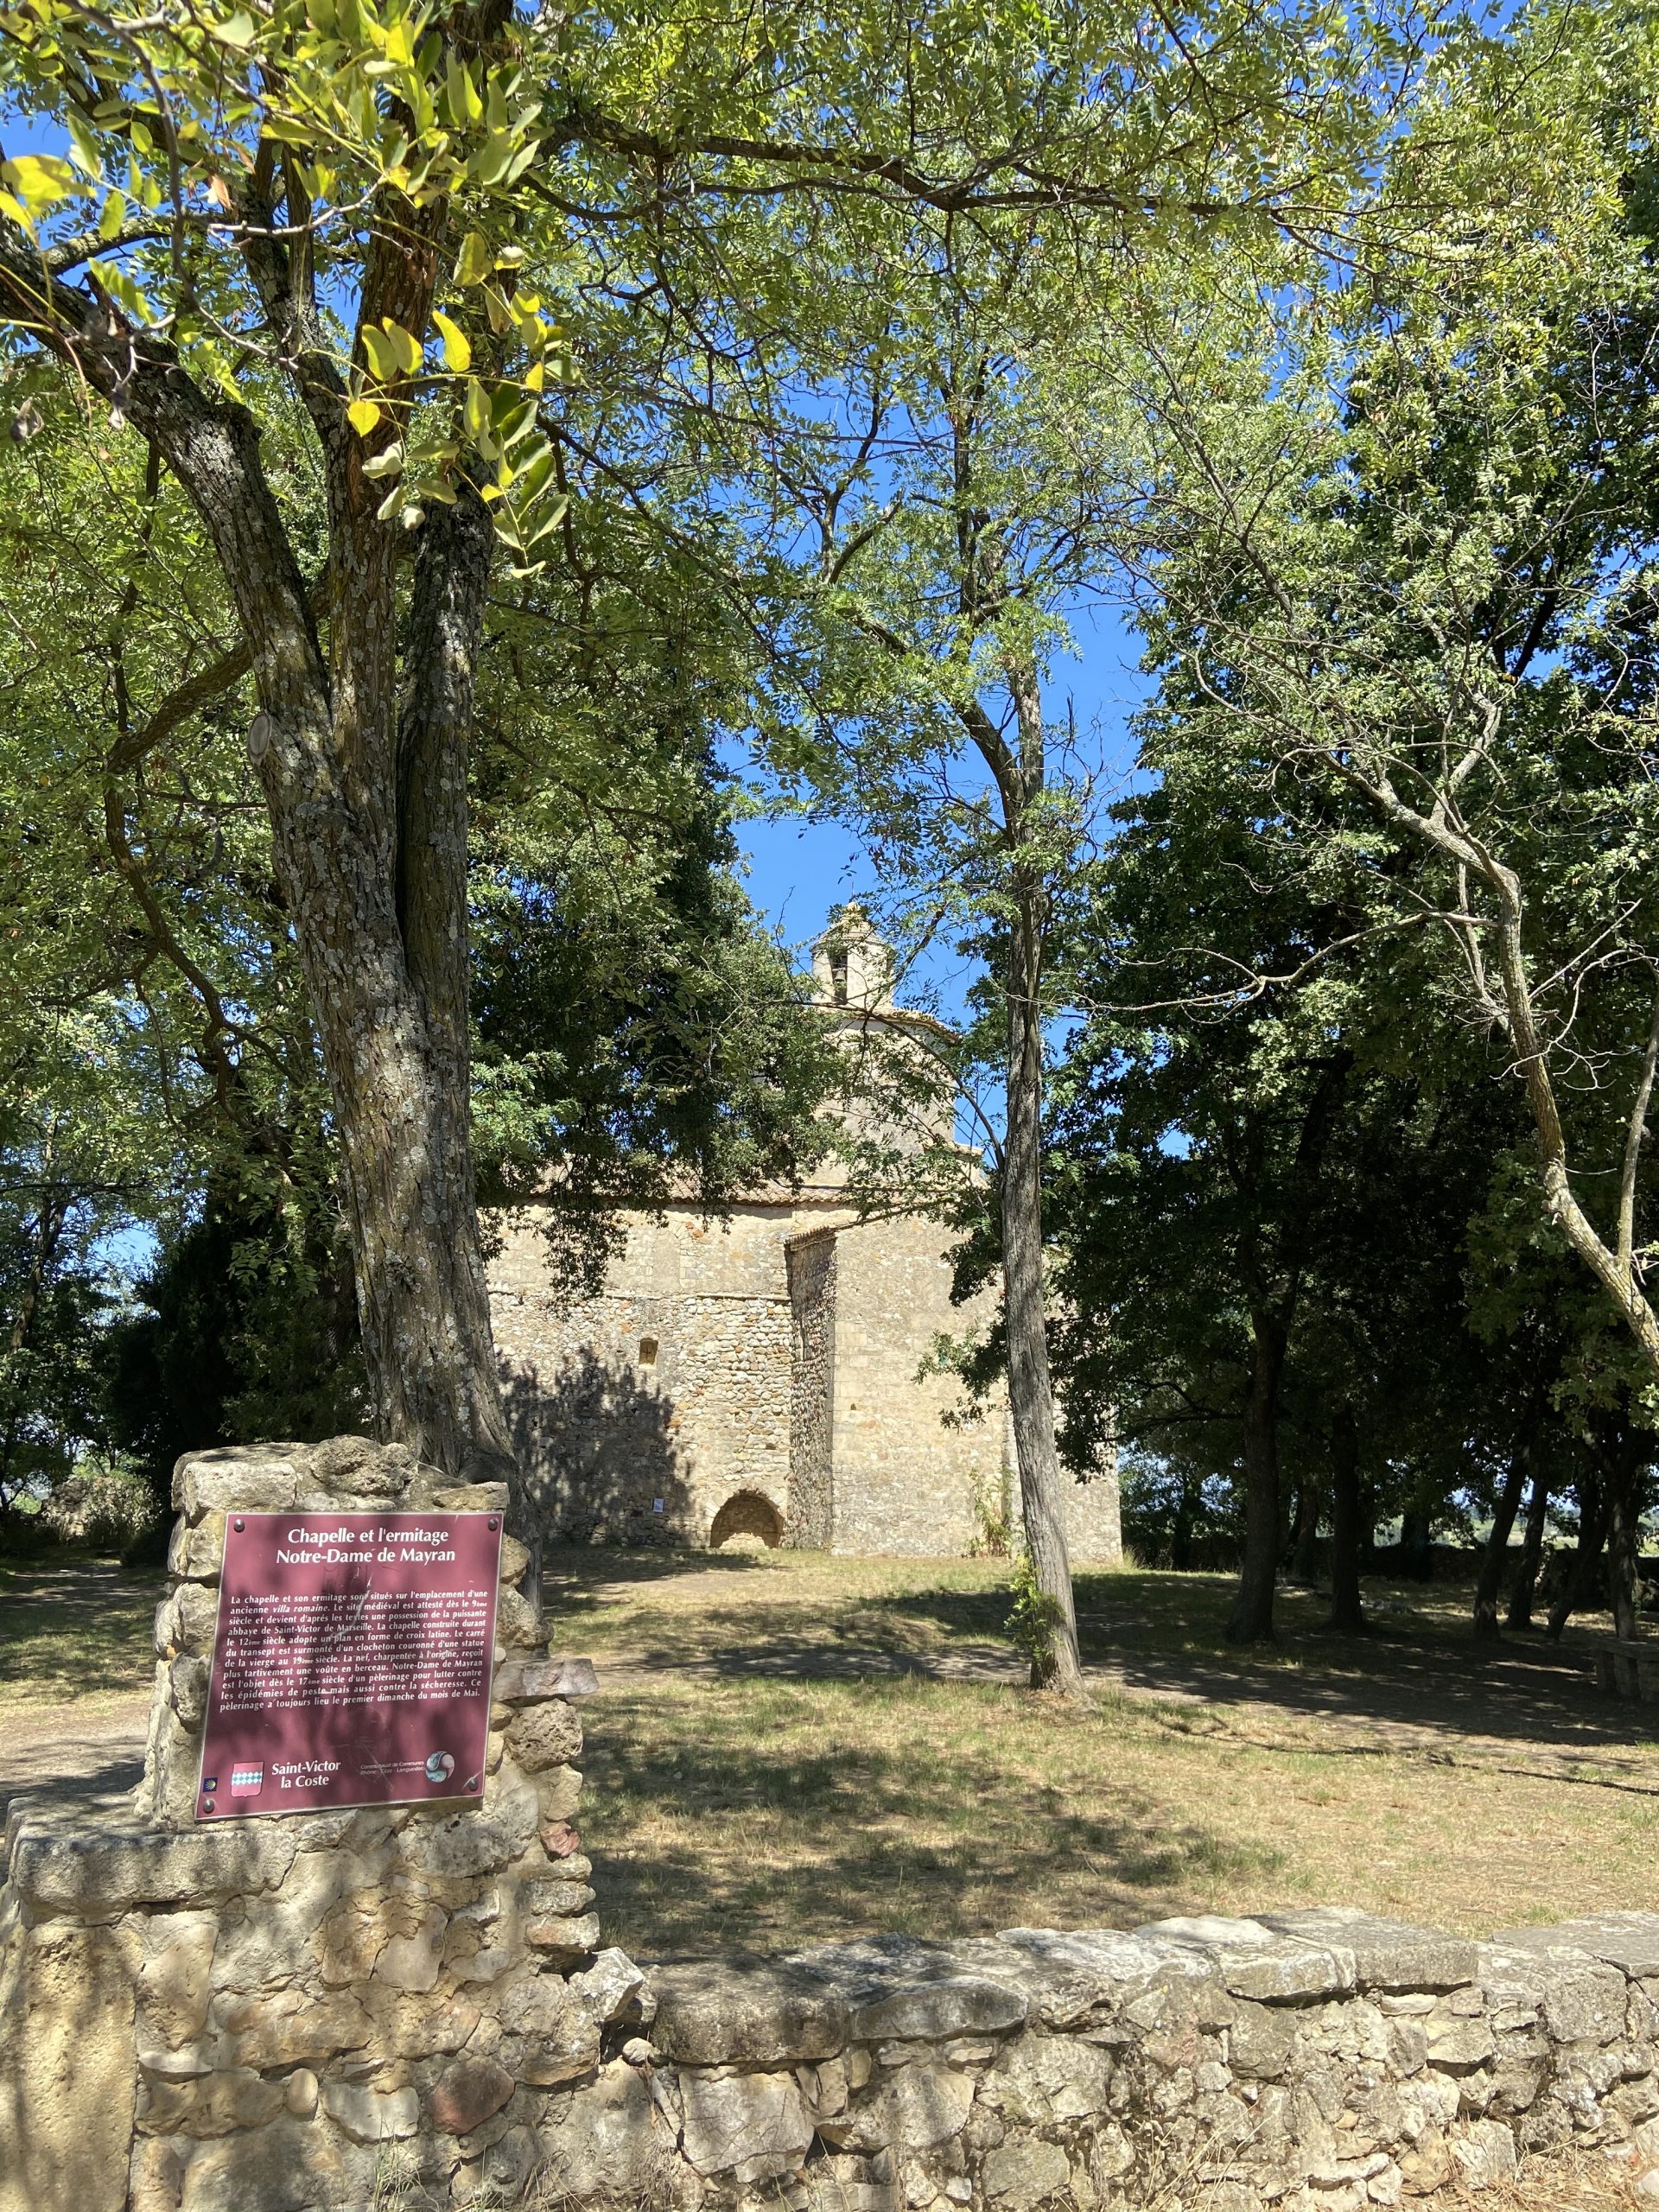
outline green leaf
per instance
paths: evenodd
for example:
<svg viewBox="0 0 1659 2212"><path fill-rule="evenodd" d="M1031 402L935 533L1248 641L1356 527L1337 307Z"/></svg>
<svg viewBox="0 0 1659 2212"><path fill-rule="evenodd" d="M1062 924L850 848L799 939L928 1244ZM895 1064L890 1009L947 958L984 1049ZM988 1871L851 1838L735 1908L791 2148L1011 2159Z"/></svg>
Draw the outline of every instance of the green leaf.
<svg viewBox="0 0 1659 2212"><path fill-rule="evenodd" d="M469 340L456 324L443 312L434 310L433 320L442 339L444 360L447 367L456 373L465 373L471 365L472 350Z"/></svg>
<svg viewBox="0 0 1659 2212"><path fill-rule="evenodd" d="M381 419L383 410L377 402L365 397L357 399L349 404L346 410L348 419L353 428L359 435L366 435Z"/></svg>

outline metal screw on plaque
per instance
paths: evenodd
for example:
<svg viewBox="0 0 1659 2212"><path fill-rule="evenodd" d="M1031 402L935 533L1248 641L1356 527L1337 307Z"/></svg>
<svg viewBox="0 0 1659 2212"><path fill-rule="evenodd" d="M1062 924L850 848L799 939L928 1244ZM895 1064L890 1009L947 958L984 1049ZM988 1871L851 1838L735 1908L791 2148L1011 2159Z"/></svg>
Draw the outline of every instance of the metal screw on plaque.
<svg viewBox="0 0 1659 2212"><path fill-rule="evenodd" d="M487 1526L491 1531L496 1530L499 1525L498 1517L493 1516L488 1518Z"/></svg>
<svg viewBox="0 0 1659 2212"><path fill-rule="evenodd" d="M242 1518L238 1517L233 1520L232 1525L235 1531L241 1532L245 1529L245 1522Z"/></svg>

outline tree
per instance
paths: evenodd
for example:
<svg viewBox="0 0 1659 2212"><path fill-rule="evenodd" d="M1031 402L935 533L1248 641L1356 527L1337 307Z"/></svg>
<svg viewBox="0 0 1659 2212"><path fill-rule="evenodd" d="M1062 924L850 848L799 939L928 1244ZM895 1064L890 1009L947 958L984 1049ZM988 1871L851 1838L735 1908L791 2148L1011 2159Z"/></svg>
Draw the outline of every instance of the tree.
<svg viewBox="0 0 1659 2212"><path fill-rule="evenodd" d="M76 1307L73 1343L28 1372L93 1375L107 1350L115 1364L111 1436L163 1482L179 1450L263 1434L315 1435L363 1417L361 1363L328 1099L262 808L247 803L239 684L222 591L188 506L145 450L55 410L48 425L3 453L0 668L11 708L0 730L10 926L0 936L7 990L0 1026L16 1098L44 1082L63 1130L52 1218L153 1227L162 1245L138 1291L147 1306L106 1333L104 1293ZM585 576L540 578L493 619L471 772L479 826L469 865L476 1117L486 1194L499 1204L554 1179L566 1246L602 1256L610 1209L652 1203L671 1169L712 1208L743 1179L794 1172L827 1074L820 1040L779 950L758 930L732 879L731 789L709 766L709 733L745 680L729 620L653 537L584 512L575 524ZM556 754L560 774L525 787L525 758ZM120 1137L119 1184L105 1144L85 1141L97 1121Z"/></svg>
<svg viewBox="0 0 1659 2212"><path fill-rule="evenodd" d="M1357 798L1394 851L1422 863L1392 876L1395 928L1422 931L1452 963L1438 998L1449 1028L1473 1022L1503 1039L1534 1125L1539 1201L1640 1345L1649 1386L1659 1384L1659 1325L1643 1284L1637 1199L1659 1034L1659 931L1650 899L1655 828L1646 734L1652 678L1650 398L1654 359L1649 48L1630 26L1543 11L1507 54L1448 79L1445 105L1460 127L1401 153L1404 181L1439 158L1514 178L1514 143L1496 151L1490 113L1522 110L1536 161L1564 193L1563 149L1581 165L1569 216L1548 209L1544 237L1503 230L1454 276L1427 241L1394 270L1379 314L1347 330L1323 317L1281 327L1292 361L1267 391L1263 321L1244 346L1244 389L1216 351L1230 310L1187 349L1147 343L1145 389L1163 442L1163 555L1147 580L1179 637L1181 677L1216 744L1239 732L1272 770L1278 804L1302 807L1313 835L1351 836L1338 794ZM1610 67L1626 69L1641 98L1615 116L1596 92ZM1237 322L1224 342L1240 359Z"/></svg>
<svg viewBox="0 0 1659 2212"><path fill-rule="evenodd" d="M1342 11L1218 7L1180 28L1115 10L1099 20L971 11L922 41L880 6L789 23L707 24L695 9L668 3L624 24L547 15L520 23L500 2L414 13L398 1L120 19L54 0L21 0L0 16L13 82L69 135L73 158L16 153L4 163L0 297L10 320L156 449L196 510L221 569L258 702L247 736L338 1125L365 1355L378 1425L451 1471L509 1471L512 1462L490 1342L467 1109L466 762L486 602L498 546L523 570L556 551L561 470L591 425L548 304L562 296L589 318L577 339L595 386L715 425L734 386L757 392L811 312L799 268L804 232L845 283L862 282L861 221L893 200L958 211L1092 207L1112 226L1203 225L1219 211L1300 223L1337 219L1353 156L1373 131L1374 59L1355 52ZM278 423L299 437L323 497L324 537L308 545L264 451ZM1286 162L1287 133L1307 137L1309 160Z"/></svg>

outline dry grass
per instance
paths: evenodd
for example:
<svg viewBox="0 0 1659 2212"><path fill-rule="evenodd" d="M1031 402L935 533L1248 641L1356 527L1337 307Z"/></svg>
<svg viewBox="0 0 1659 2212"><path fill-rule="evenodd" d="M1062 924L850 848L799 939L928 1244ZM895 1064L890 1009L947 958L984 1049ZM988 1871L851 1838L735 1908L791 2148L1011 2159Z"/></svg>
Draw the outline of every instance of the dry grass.
<svg viewBox="0 0 1659 2212"><path fill-rule="evenodd" d="M1612 1905L1659 1907L1659 1755L1630 1708L1603 1705L1570 1670L1470 1686L1478 1662L1449 1593L1395 1598L1388 1636L1344 1643L1317 1634L1313 1602L1291 1599L1281 1647L1243 1665L1220 1643L1221 1580L1125 1573L1079 1585L1103 1686L1091 1713L1009 1688L1009 1658L995 1634L1006 1604L995 1564L842 1560L777 1554L703 1563L584 1556L550 1592L557 1645L598 1656L607 1693L590 1707L586 1834L602 1864L608 1932L649 1956L723 1948L738 1926L755 1946L826 1940L857 1929L963 1933L1021 1923L1131 1924L1173 1913L1338 1899L1474 1933Z"/></svg>
<svg viewBox="0 0 1659 2212"><path fill-rule="evenodd" d="M1130 1925L1174 1912L1341 1900L1473 1933L1609 1906L1659 1908L1659 1750L1644 1713L1598 1700L1585 1672L1586 1626L1563 1656L1521 1638L1491 1654L1470 1640L1459 1592L1368 1590L1380 1631L1362 1640L1329 1637L1312 1595L1286 1593L1279 1645L1242 1659L1222 1643L1226 1580L1133 1573L1079 1579L1079 1610L1099 1695L1089 1713L1023 1691L1003 1637L1005 1570L994 1562L847 1560L787 1554L671 1557L564 1554L548 1586L556 1648L599 1658L605 1694L589 1706L586 1837L598 1863L607 1936L647 1957L799 1944L883 1927L941 1935L1026 1923ZM114 1714L142 1715L151 1667L149 1630L159 1579L74 1562L0 1569L0 1722L10 1744L41 1733L71 1747ZM1629 2172L1596 2157L1529 2164L1513 2185L1433 2202L1473 2212L1637 2212ZM409 2198L390 2165L380 2184L387 2212Z"/></svg>
<svg viewBox="0 0 1659 2212"><path fill-rule="evenodd" d="M155 1571L129 1571L66 1548L29 1562L0 1564L0 1722L43 1720L58 1713L84 1718L130 1701L135 1693L148 1694L154 1661L151 1633L153 1610L165 1587L164 1578Z"/></svg>

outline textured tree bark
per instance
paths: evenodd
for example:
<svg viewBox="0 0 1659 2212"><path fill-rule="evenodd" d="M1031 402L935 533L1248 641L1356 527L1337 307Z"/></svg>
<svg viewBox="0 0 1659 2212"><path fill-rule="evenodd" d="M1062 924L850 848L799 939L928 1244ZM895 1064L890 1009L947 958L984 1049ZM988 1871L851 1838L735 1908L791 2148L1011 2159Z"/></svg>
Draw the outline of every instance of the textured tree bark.
<svg viewBox="0 0 1659 2212"><path fill-rule="evenodd" d="M1246 1526L1240 1585L1225 1632L1230 1642L1244 1643L1271 1639L1273 1632L1274 1590L1280 1552L1280 1485L1277 1406L1287 1338L1284 1325L1274 1317L1256 1314L1252 1320L1251 1372L1243 1421L1243 1455Z"/></svg>
<svg viewBox="0 0 1659 2212"><path fill-rule="evenodd" d="M1547 1524L1551 1485L1547 1478L1535 1471L1529 1491L1522 1558L1506 1615L1505 1626L1512 1631L1522 1631L1532 1626L1533 1609Z"/></svg>
<svg viewBox="0 0 1659 2212"><path fill-rule="evenodd" d="M1360 1578L1363 1527L1358 1427L1351 1408L1338 1407L1331 1429L1332 1484L1332 1628L1348 1632L1358 1632L1365 1627Z"/></svg>
<svg viewBox="0 0 1659 2212"><path fill-rule="evenodd" d="M1529 1433L1515 1452L1496 1503L1493 1521L1478 1572L1473 1602L1473 1625L1476 1637L1484 1640L1496 1639L1499 1634L1498 1600L1509 1542L1521 1500L1531 1443Z"/></svg>
<svg viewBox="0 0 1659 2212"><path fill-rule="evenodd" d="M1041 1179L1042 1040L1041 1010L1041 918L1036 892L1024 886L1010 945L1006 1130L1001 1189L1010 1414L1018 1457L1026 1543L1039 1590L1049 1605L1052 1624L1047 1653L1033 1660L1032 1683L1083 1700L1086 1692L1079 1659L1064 1508L1064 1478L1056 1446L1054 1403L1046 1332Z"/></svg>
<svg viewBox="0 0 1659 2212"><path fill-rule="evenodd" d="M213 543L238 613L258 697L248 749L270 817L276 867L293 920L338 1125L365 1351L378 1430L455 1475L505 1474L512 1463L493 1353L473 1184L467 1047L466 749L491 547L487 516L470 493L423 524L404 650L400 657L397 560L408 539L397 521L377 519L382 486L362 473L373 446L350 435L337 368L317 335L304 272L269 238L248 258L321 449L329 520L330 647L325 655L298 563L261 462L257 425L245 410L192 381L168 347L81 289L44 279L37 261L0 245L0 303L34 318L92 386L121 401L192 499ZM363 315L426 327L443 211L392 208L366 263ZM269 219L272 155L264 149L246 191L260 226Z"/></svg>

